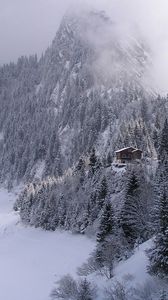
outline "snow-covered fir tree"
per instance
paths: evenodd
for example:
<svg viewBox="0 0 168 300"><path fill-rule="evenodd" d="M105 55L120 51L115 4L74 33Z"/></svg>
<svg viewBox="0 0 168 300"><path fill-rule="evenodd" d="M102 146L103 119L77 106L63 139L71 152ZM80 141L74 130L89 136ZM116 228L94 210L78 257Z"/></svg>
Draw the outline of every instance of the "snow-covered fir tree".
<svg viewBox="0 0 168 300"><path fill-rule="evenodd" d="M121 214L120 223L123 230L126 238L130 244L134 245L137 239L142 241L148 238L148 224L150 212L150 202L148 197L150 197L147 191L149 187L144 175L142 168L138 166L131 168L128 172L128 177L125 190L124 202Z"/></svg>
<svg viewBox="0 0 168 300"><path fill-rule="evenodd" d="M168 276L168 159L167 161L168 153L168 146L167 142L168 126L167 119L166 119L163 127L160 142L159 152L160 154L160 159L156 176L158 177L157 185L157 189L158 193L156 195L155 208L154 213L155 211L155 216L158 222L158 232L154 240L154 244L153 248L148 251L149 261L150 259L149 271L153 274L160 276Z"/></svg>
<svg viewBox="0 0 168 300"><path fill-rule="evenodd" d="M97 237L97 241L98 243L102 243L108 235L112 234L114 231L115 224L114 215L113 209L110 201L106 201L106 203L104 205L102 214L100 218L100 224L98 230Z"/></svg>

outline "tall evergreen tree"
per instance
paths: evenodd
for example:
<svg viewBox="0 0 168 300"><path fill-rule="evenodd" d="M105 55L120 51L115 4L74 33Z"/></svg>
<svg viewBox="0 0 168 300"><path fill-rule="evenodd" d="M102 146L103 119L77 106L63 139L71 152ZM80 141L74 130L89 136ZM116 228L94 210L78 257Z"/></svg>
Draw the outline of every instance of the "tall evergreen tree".
<svg viewBox="0 0 168 300"><path fill-rule="evenodd" d="M149 272L159 276L164 276L168 277L168 122L166 118L162 131L159 148L159 165L157 170L156 179L157 184L156 187L157 192L156 194L156 198L154 210L157 224L158 231L156 236L154 240L154 246L148 251L149 261L150 259Z"/></svg>
<svg viewBox="0 0 168 300"><path fill-rule="evenodd" d="M104 204L106 197L108 193L108 189L106 177L104 175L103 178L101 181L100 185L98 189L98 193L97 200L99 208L102 208Z"/></svg>
<svg viewBox="0 0 168 300"><path fill-rule="evenodd" d="M136 240L141 241L145 241L148 237L149 218L150 212L150 196L148 190L150 186L147 181L143 170L141 166L136 166L131 170L129 170L130 176L128 173L128 179L126 184L124 202L123 207L121 212L120 223L123 230L126 238L132 248L135 244Z"/></svg>
<svg viewBox="0 0 168 300"><path fill-rule="evenodd" d="M160 232L164 234L168 228L168 190L166 187L166 190L164 189L161 196L160 203Z"/></svg>
<svg viewBox="0 0 168 300"><path fill-rule="evenodd" d="M165 158L165 155L168 155L168 122L167 118L166 118L161 134L159 146L159 158L162 162Z"/></svg>
<svg viewBox="0 0 168 300"><path fill-rule="evenodd" d="M115 221L114 220L114 214L111 202L108 200L105 204L104 206L102 216L101 214L100 224L97 235L97 245L95 253L95 260L99 268L103 268L105 266L107 259L105 253L107 253L107 249L110 247L109 240L108 240L110 237L114 232Z"/></svg>
<svg viewBox="0 0 168 300"><path fill-rule="evenodd" d="M138 180L137 176L134 171L133 171L130 176L127 183L125 197L125 201L124 206L122 210L121 217L121 225L127 239L130 243L134 243L137 237L137 235L135 231L135 221L136 207L136 203L135 198L139 197L138 196L139 183Z"/></svg>
<svg viewBox="0 0 168 300"><path fill-rule="evenodd" d="M90 167L91 173L90 172L91 177L93 173L94 174L97 169L98 171L99 167L100 169L101 163L99 156L98 158L96 154L95 148L93 148L90 155L89 160L89 165L91 168Z"/></svg>
<svg viewBox="0 0 168 300"><path fill-rule="evenodd" d="M137 176L134 171L131 174L127 183L126 190L126 197L129 197L134 196L136 192L139 187L139 184Z"/></svg>
<svg viewBox="0 0 168 300"><path fill-rule="evenodd" d="M155 234L160 231L160 203L161 199L165 193L167 184L168 184L168 156L165 151L164 153L164 157L161 158L163 159L159 161L158 167L156 173L154 184L154 197L155 197L154 201L154 205L152 211L152 221L153 233Z"/></svg>
<svg viewBox="0 0 168 300"><path fill-rule="evenodd" d="M82 185L84 181L85 175L85 162L83 158L81 157L80 157L78 162L75 168L75 172L74 173L79 176L79 180L81 184Z"/></svg>
<svg viewBox="0 0 168 300"><path fill-rule="evenodd" d="M154 245L153 248L148 251L149 260L150 260L149 272L156 275L161 276L166 276L168 279L168 190L164 190L161 195L160 198L160 214L159 219L160 229L154 241Z"/></svg>
<svg viewBox="0 0 168 300"><path fill-rule="evenodd" d="M89 164L91 167L95 167L97 162L97 158L95 148L93 148L90 155L89 160Z"/></svg>
<svg viewBox="0 0 168 300"><path fill-rule="evenodd" d="M111 202L109 201L107 201L104 206L102 215L101 216L99 229L97 235L97 241L100 243L104 241L107 236L113 233L115 224L114 219L114 214Z"/></svg>

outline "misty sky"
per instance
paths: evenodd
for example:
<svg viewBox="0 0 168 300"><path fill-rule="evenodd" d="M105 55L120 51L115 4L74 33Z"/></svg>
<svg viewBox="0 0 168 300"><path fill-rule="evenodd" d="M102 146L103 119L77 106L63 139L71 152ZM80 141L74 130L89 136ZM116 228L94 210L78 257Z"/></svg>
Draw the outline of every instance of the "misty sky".
<svg viewBox="0 0 168 300"><path fill-rule="evenodd" d="M88 4L98 9L104 9L114 19L123 24L123 29L127 23L131 23L133 27L137 23L142 33L148 41L154 53L155 59L155 66L158 78L162 75L162 81L166 87L167 85L168 71L168 0L77 0L0 0L0 64L12 61L16 61L19 56L32 54L36 53L40 55L49 45L54 37L60 23L62 17L66 11L72 7L72 3L75 2L74 7Z"/></svg>
<svg viewBox="0 0 168 300"><path fill-rule="evenodd" d="M38 53L39 54L46 49L51 42L56 32L61 19L65 11L68 6L68 0L4 0L0 0L0 64L15 60L22 55Z"/></svg>

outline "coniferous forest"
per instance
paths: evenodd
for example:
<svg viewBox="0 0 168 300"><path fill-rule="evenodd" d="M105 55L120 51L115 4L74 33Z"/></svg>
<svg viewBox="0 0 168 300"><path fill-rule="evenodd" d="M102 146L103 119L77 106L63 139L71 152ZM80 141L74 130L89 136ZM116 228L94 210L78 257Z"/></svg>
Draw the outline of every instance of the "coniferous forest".
<svg viewBox="0 0 168 300"><path fill-rule="evenodd" d="M166 282L168 278L168 97L158 95L156 91L148 87L144 79L151 63L149 59L150 51L147 44L140 38L128 41L128 45L124 45L112 35L111 39L106 40L106 33L113 32L113 22L101 12L90 12L82 16L72 15L65 16L51 45L42 56L20 57L17 62L4 65L0 69L0 181L10 192L15 185L25 184L14 205L14 210L18 212L24 225L51 231L64 230L77 234L85 235L95 241L95 248L88 260L78 270L78 275L83 277L77 281L68 275L59 280L59 287L52 290L51 299L65 299L88 300L97 299L96 289L87 278L96 272L108 280L113 279L115 266L131 257L137 247L151 239L152 245L146 252L148 263L147 271L150 275ZM148 289L149 295L143 296L139 290L127 291L118 282L105 292L105 299L119 300L144 299L156 299ZM123 164L116 162L116 150L132 146L142 150L142 159ZM168 293L158 286L157 299L168 299ZM103 69L105 62L111 65Z"/></svg>

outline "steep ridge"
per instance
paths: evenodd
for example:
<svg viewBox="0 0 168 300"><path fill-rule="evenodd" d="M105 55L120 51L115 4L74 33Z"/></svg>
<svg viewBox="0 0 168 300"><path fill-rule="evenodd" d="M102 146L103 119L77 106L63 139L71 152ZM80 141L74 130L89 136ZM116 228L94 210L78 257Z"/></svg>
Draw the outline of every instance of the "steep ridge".
<svg viewBox="0 0 168 300"><path fill-rule="evenodd" d="M36 56L20 58L17 64L4 65L0 70L0 130L1 134L0 145L0 169L1 181L7 180L9 187L14 180L32 180L40 163L44 163L43 176L59 176L76 162L81 155L86 155L94 145L102 156L110 152L113 157L114 150L120 147L127 146L131 144L144 150L145 155L156 156L156 151L153 138L155 127L156 116L153 103L153 95L149 94L145 83L150 65L150 52L139 36L122 36L117 24L113 23L103 12L83 12L85 13L65 16L53 42L39 61ZM156 111L160 114L160 106ZM165 105L161 110L165 110Z"/></svg>

